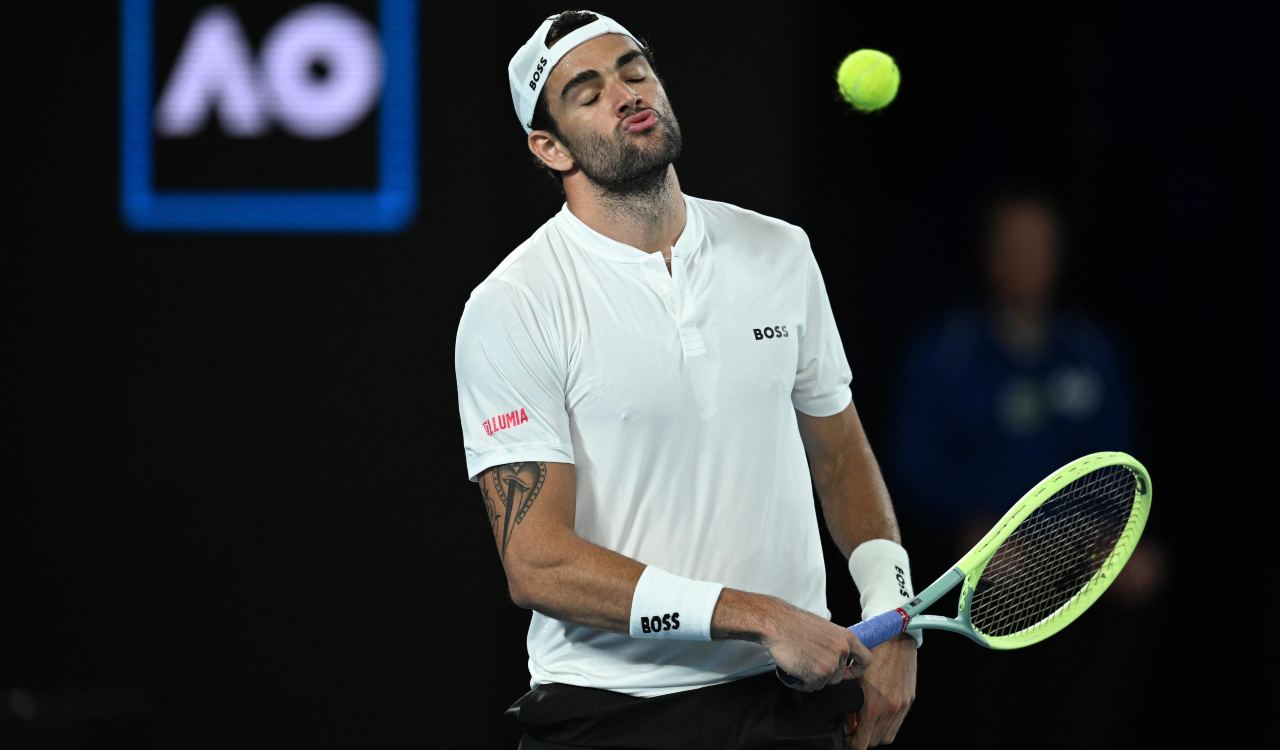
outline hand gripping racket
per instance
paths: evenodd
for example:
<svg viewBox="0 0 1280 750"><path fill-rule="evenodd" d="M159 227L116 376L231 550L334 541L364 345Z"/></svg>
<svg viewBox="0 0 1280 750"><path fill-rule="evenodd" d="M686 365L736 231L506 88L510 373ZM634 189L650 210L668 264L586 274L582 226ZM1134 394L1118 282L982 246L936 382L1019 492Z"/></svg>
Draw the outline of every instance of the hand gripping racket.
<svg viewBox="0 0 1280 750"><path fill-rule="evenodd" d="M1031 488L955 566L905 605L863 621L849 628L869 650L908 630L937 629L959 633L988 648L1006 650L1030 646L1062 630L1084 612L1106 590L1129 559L1147 522L1152 495L1151 481L1144 467L1128 454L1102 451L1074 460ZM955 618L920 614L961 583L959 606ZM791 687L800 680L777 668L778 678Z"/></svg>

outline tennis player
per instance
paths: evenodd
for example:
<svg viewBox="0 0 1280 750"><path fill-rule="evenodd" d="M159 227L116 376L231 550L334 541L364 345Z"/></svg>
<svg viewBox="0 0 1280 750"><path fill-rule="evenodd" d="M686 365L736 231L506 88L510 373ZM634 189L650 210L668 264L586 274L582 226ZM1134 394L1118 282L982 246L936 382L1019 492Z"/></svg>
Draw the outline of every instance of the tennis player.
<svg viewBox="0 0 1280 750"><path fill-rule="evenodd" d="M673 164L681 152L681 131L645 44L619 24L600 14L575 10L546 19L509 62L510 93L531 152L561 183L567 203L471 292L456 339L456 370L468 477L478 482L515 604L533 610L527 640L532 689L509 709L524 733L521 748L862 748L893 742L915 695L917 634L903 635L869 653L847 629L829 621L824 565L810 479L816 484L826 524L848 563L866 616L890 610L913 597L910 568L890 501L851 399L849 367L807 234L794 225L730 205L683 195ZM774 665L803 680L798 691L781 684Z"/></svg>

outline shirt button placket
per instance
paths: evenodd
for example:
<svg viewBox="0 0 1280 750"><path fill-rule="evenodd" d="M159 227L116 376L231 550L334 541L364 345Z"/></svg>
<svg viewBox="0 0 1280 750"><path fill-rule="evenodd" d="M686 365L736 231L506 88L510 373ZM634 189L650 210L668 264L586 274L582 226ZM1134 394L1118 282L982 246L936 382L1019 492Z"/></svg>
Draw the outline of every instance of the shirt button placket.
<svg viewBox="0 0 1280 750"><path fill-rule="evenodd" d="M650 262L648 279L651 286L659 296L673 321L679 323L675 301L672 275L668 273L661 253L653 253Z"/></svg>

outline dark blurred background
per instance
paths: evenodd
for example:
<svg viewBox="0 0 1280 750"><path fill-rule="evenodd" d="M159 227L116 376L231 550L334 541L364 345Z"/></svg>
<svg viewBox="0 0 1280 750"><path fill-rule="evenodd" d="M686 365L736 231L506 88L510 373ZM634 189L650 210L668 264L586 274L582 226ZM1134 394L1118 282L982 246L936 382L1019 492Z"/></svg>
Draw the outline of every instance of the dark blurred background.
<svg viewBox="0 0 1280 750"><path fill-rule="evenodd" d="M529 614L511 604L474 485L466 481L452 364L455 329L469 290L562 204L558 189L534 168L512 109L505 63L545 15L571 6L420 4L416 17L416 165L411 211L373 231L149 231L123 212L122 19L127 9L149 11L153 110L204 3L9 3L5 13L10 158L0 279L3 291L3 570L0 742L4 747L513 747L518 734L501 711L527 688L524 636ZM1003 1L979 4L593 3L649 41L686 139L677 173L687 194L729 202L802 225L812 237L854 372L854 398L890 480L919 589L951 561L962 518L943 489L913 486L920 457L898 447L934 421L902 415L936 390L910 387L913 350L960 310L979 332L997 306L984 261L994 233L984 218L995 194L1030 187L1055 211L1061 275L1044 309L1078 322L1114 360L1128 432L1085 433L1088 450L1127 449L1151 470L1156 498L1143 548L1143 574L1054 639L1020 652L989 652L948 634L930 633L921 652L918 697L896 747L1136 747L1171 741L1212 745L1251 723L1259 694L1237 684L1274 657L1265 628L1238 629L1211 615L1264 580L1247 562L1258 521L1232 527L1269 499L1255 483L1264 353L1275 341L1263 318L1263 21L1254 3L1079 2L1048 4ZM231 138L217 116L187 139L154 136L152 180L157 189L375 190L389 169L377 150L395 123L377 105L340 135L303 139L276 121L253 138ZM843 55L862 46L889 51L903 71L898 100L876 116L855 115L836 96L832 75ZM1052 366L987 349L1009 368L1040 423L972 418L967 436L1008 443L1055 428ZM303 3L233 2L252 59L275 24ZM857 618L856 591L830 545L830 605L838 622ZM1076 456L1049 439L1037 451L1036 477ZM381 34L378 2L345 3ZM985 381L993 408L1004 406L999 369Z"/></svg>

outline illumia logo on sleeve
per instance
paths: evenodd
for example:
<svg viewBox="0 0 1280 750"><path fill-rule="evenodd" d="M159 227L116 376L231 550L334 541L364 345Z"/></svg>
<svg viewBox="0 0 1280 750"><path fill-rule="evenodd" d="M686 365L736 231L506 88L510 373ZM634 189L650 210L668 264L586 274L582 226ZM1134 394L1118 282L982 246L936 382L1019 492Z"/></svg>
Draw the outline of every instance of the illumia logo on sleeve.
<svg viewBox="0 0 1280 750"><path fill-rule="evenodd" d="M121 0L121 212L126 224L136 230L219 231L346 231L393 232L407 226L417 209L416 0L301 3L283 6L243 0L230 4Z"/></svg>
<svg viewBox="0 0 1280 750"><path fill-rule="evenodd" d="M497 432L503 430L523 424L529 421L525 409L522 407L515 410L492 417L483 421L482 426L487 435L492 435Z"/></svg>

